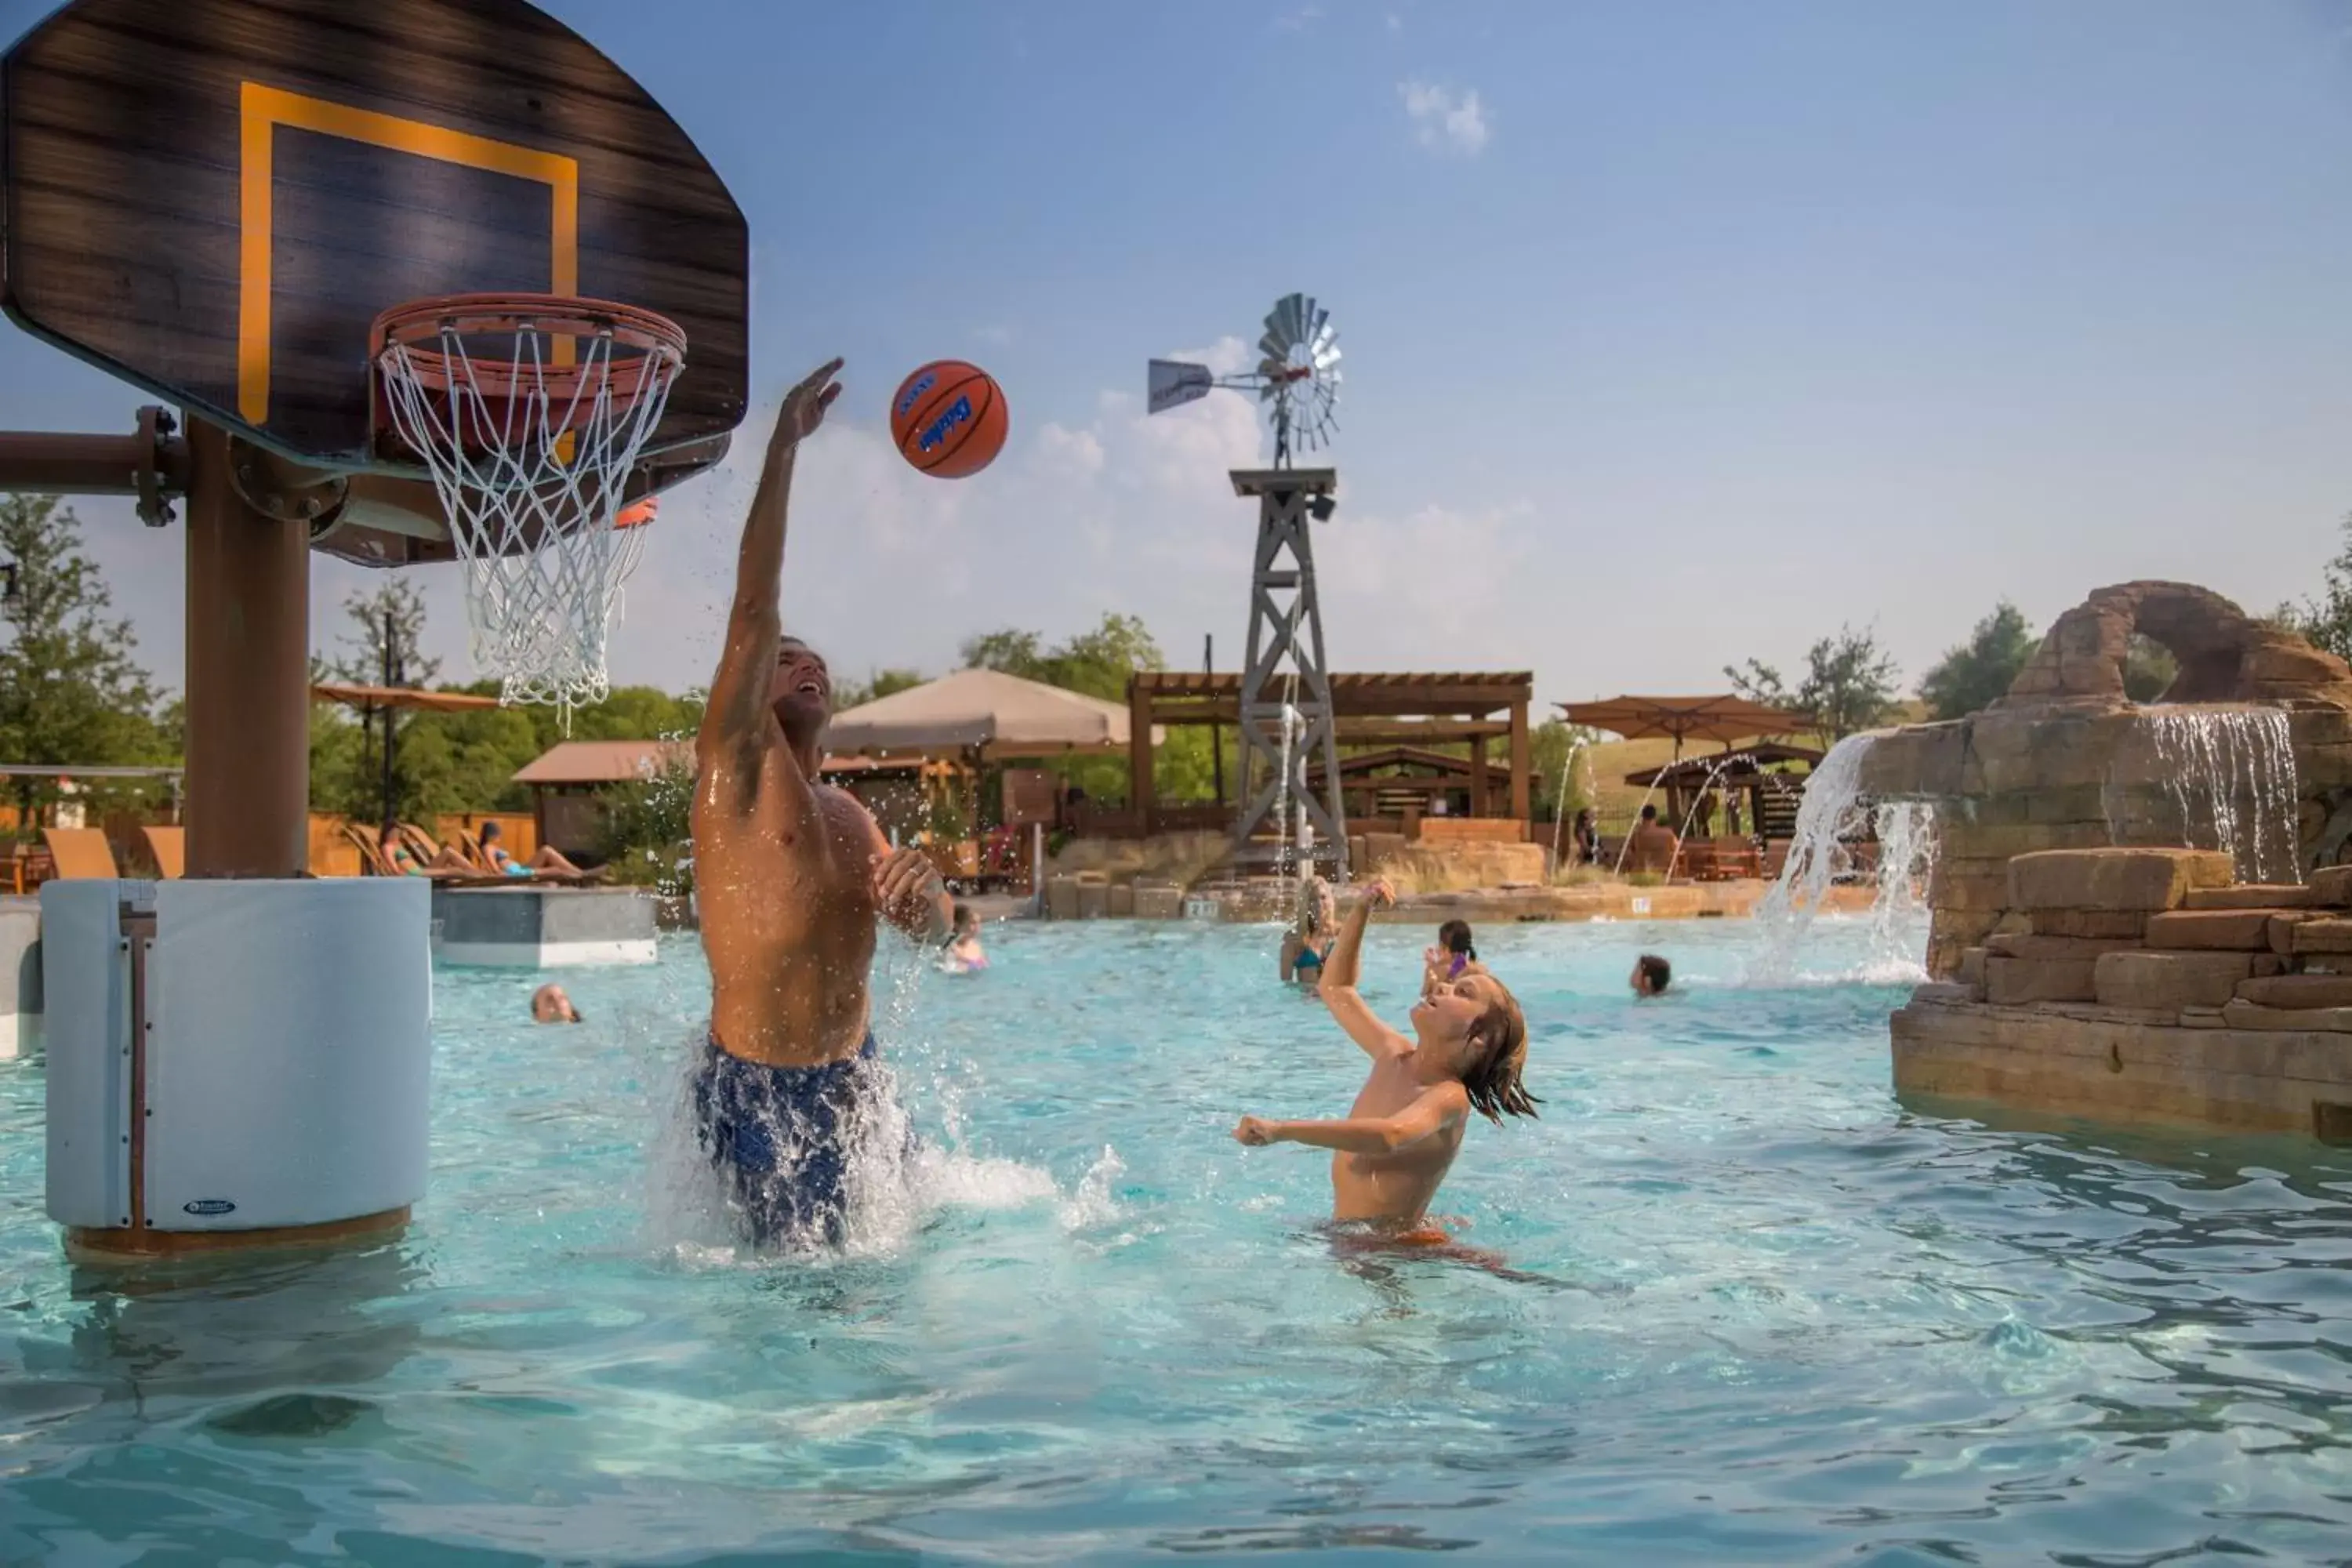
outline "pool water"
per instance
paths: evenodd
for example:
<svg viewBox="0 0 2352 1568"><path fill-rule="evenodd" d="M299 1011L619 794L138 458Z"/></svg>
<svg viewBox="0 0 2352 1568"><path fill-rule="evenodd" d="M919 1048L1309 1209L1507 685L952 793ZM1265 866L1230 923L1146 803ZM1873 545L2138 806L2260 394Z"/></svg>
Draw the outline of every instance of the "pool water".
<svg viewBox="0 0 2352 1568"><path fill-rule="evenodd" d="M1136 922L992 927L988 973L951 979L896 955L878 982L886 1047L927 1150L835 1257L746 1256L702 1215L677 1110L707 994L698 948L669 940L656 967L565 974L585 1025L534 1028L525 973L440 973L432 1188L404 1239L366 1251L126 1279L70 1269L41 1210L41 1068L0 1063L0 1563L739 1563L805 1552L844 1561L1101 1562L1297 1551L1365 1562L1403 1550L1477 1549L1498 1560L1612 1563L2322 1561L2352 1550L2352 1158L2308 1144L1994 1126L1892 1099L1885 1018L1902 988L1853 983L1745 988L1748 928L1713 922L1483 930L1481 950L1526 1003L1540 1122L1475 1126L1440 1202L1515 1275L1429 1259L1343 1266L1314 1227L1328 1203L1326 1155L1231 1142L1239 1114L1342 1115L1364 1064L1319 1009L1274 982L1275 930ZM1376 928L1367 992L1401 1018L1427 931ZM1866 970L1867 929L1817 928L1810 966ZM1623 982L1644 948L1676 961L1677 993L1636 1004Z"/></svg>

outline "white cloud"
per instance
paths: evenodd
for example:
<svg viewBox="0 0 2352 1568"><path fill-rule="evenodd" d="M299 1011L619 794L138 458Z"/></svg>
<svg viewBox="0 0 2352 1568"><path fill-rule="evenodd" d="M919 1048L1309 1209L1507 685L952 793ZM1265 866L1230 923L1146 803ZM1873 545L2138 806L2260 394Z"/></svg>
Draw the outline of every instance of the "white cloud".
<svg viewBox="0 0 2352 1568"><path fill-rule="evenodd" d="M1451 89L1410 79L1399 85L1399 94L1422 144L1474 156L1487 143L1491 132L1479 94L1475 89L1458 94Z"/></svg>
<svg viewBox="0 0 2352 1568"><path fill-rule="evenodd" d="M1014 341L1014 331L1008 325L992 323L982 325L973 330L973 336L980 341L993 346L1008 346Z"/></svg>

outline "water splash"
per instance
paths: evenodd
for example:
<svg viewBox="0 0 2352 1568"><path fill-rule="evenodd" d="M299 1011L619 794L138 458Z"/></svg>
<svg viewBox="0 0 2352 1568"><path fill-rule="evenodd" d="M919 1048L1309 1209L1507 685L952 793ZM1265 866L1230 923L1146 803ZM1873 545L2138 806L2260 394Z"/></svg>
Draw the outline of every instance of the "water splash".
<svg viewBox="0 0 2352 1568"><path fill-rule="evenodd" d="M2294 831L2298 783L2288 718L2281 709L2156 710L2143 713L2163 782L2179 815L2179 837L2186 847L2220 849L2231 855L2241 881L2300 881Z"/></svg>
<svg viewBox="0 0 2352 1568"><path fill-rule="evenodd" d="M1824 978L1892 984L1925 979L1926 895L1937 850L1933 809L1921 802L1873 803L1862 794L1862 769L1875 734L1860 734L1839 740L1807 780L1792 839L1780 877L1757 906L1753 924L1758 944L1746 967L1747 984L1781 985ZM1801 967L1802 949L1835 884L1863 880L1867 876L1876 886L1869 914L1871 940L1868 956L1858 969L1833 976L1813 974ZM1864 859L1864 845L1874 847L1874 866Z"/></svg>

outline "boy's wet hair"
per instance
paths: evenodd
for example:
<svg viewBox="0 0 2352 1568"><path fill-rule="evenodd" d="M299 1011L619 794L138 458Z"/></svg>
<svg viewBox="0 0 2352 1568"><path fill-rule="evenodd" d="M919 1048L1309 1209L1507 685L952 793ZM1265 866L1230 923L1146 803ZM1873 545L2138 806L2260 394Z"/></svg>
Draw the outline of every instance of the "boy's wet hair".
<svg viewBox="0 0 2352 1568"><path fill-rule="evenodd" d="M1637 961L1637 967L1645 978L1653 994L1663 994L1670 984L1672 973L1669 962L1662 956L1643 953Z"/></svg>
<svg viewBox="0 0 2352 1568"><path fill-rule="evenodd" d="M1443 923L1438 931L1439 945L1445 951L1475 961L1476 957L1472 931L1467 922L1459 919L1451 919Z"/></svg>
<svg viewBox="0 0 2352 1568"><path fill-rule="evenodd" d="M1479 1059L1462 1079L1474 1108L1499 1125L1504 1114L1536 1118L1538 1100L1526 1090L1522 1082L1528 1040L1524 1014L1515 997L1500 981L1493 981L1497 994L1470 1028L1471 1038L1482 1047Z"/></svg>

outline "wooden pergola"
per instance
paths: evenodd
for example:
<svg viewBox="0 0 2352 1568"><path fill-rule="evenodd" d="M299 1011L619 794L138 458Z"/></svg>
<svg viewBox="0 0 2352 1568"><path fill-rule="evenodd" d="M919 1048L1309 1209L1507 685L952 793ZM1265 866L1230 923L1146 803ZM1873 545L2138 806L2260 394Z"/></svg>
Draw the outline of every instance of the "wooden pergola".
<svg viewBox="0 0 2352 1568"><path fill-rule="evenodd" d="M1333 673L1329 678L1337 741L1343 747L1425 748L1438 743L1467 743L1467 781L1474 814L1484 816L1496 806L1497 771L1507 779L1507 810L1498 814L1526 823L1532 805L1529 713L1532 699L1531 672ZM1231 673L1140 671L1129 680L1129 808L1138 832L1150 833L1176 826L1199 826L1200 807L1160 807L1154 788L1153 730L1189 725L1239 726L1241 676ZM1489 746L1499 742L1505 749L1499 770L1489 757Z"/></svg>

